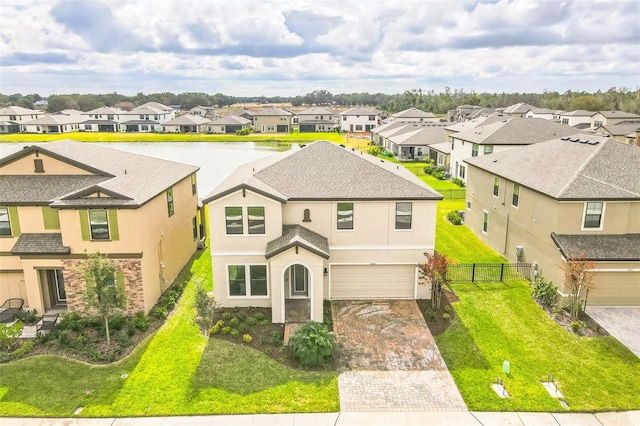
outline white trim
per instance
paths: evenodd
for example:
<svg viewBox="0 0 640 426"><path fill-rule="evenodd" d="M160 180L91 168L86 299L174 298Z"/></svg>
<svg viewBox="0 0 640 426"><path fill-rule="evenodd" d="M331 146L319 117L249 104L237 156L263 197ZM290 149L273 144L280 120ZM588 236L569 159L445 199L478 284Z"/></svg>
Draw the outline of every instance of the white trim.
<svg viewBox="0 0 640 426"><path fill-rule="evenodd" d="M224 212L225 226L225 230L224 237L266 237L266 232L267 227L266 212L267 210L266 205L240 204L232 205L228 205L223 205ZM227 234L226 213L226 208L229 208L237 207L241 208L242 214L242 228L243 232L239 234ZM249 234L249 219L248 208L250 207L259 207L263 208L264 212L264 224L265 232L261 234Z"/></svg>
<svg viewBox="0 0 640 426"><path fill-rule="evenodd" d="M350 250L354 251L361 250L432 250L436 247L432 246L416 245L400 245L396 246L390 245L374 245L368 246L365 245L361 246L330 246L329 248L331 251L336 250L334 251Z"/></svg>
<svg viewBox="0 0 640 426"><path fill-rule="evenodd" d="M580 231L603 231L606 209L606 201L584 201L583 212L582 219L580 225ZM588 227L589 228L584 227L586 216L586 211L588 203L602 203L602 210L600 220L600 225L598 228Z"/></svg>
<svg viewBox="0 0 640 426"><path fill-rule="evenodd" d="M286 310L285 303L284 278L286 272L291 265L299 264L305 267L309 273L308 290L308 298L310 301L310 319L314 318L315 309L314 308L314 296L313 292L314 288L314 276L312 268L308 267L310 266L304 262L296 261L284 265L281 270L280 288L281 298L281 323L285 323L286 319L285 310Z"/></svg>
<svg viewBox="0 0 640 426"><path fill-rule="evenodd" d="M481 232L486 235L488 234L488 229L489 215L489 211L483 209L483 214L482 227ZM485 224L484 218L484 214L488 215L487 216L487 218L486 222L487 226L486 225L487 230L483 229L485 228L484 224Z"/></svg>
<svg viewBox="0 0 640 426"><path fill-rule="evenodd" d="M264 256L266 252L262 251L236 251L238 252L230 251L221 251L219 252L212 252L211 255L212 257L217 256Z"/></svg>
<svg viewBox="0 0 640 426"><path fill-rule="evenodd" d="M292 283L291 276L291 271L289 274L289 298L294 299L310 299L308 282L309 280L309 273L310 275L309 269L302 265L301 266L305 267L307 278L304 284L305 291L306 295L300 294L296 294L295 288L295 283ZM288 267L287 270L296 265L295 264ZM299 293L304 293L302 292L296 292ZM285 273L286 276L286 270Z"/></svg>
<svg viewBox="0 0 640 426"><path fill-rule="evenodd" d="M270 290L269 292L270 284L269 276L270 272L269 263L244 263L239 262L235 263L229 263L225 264L226 283L225 281L226 289L227 299L232 300L271 300ZM230 296L229 279L229 266L245 266L245 289L247 293L251 293L251 285L250 266L266 266L267 294L266 296L261 295L257 296L253 296L249 294L242 296Z"/></svg>
<svg viewBox="0 0 640 426"><path fill-rule="evenodd" d="M595 268L593 269L589 269L586 271L591 272L640 272L640 268L609 268Z"/></svg>
<svg viewBox="0 0 640 426"><path fill-rule="evenodd" d="M242 192L243 189L247 192L250 192L251 194L276 204L282 204L282 203L251 190L252 189L246 188L240 188L235 191L225 195L216 200L209 203L210 204L223 202L226 199L234 196ZM240 205L234 205L228 205L232 207L237 207ZM248 204L243 204L239 206L244 206ZM225 203L224 207L228 206ZM245 198L247 197L242 197Z"/></svg>
<svg viewBox="0 0 640 426"><path fill-rule="evenodd" d="M414 285L414 299L418 300L418 288L419 270L418 265L417 263L415 268Z"/></svg>

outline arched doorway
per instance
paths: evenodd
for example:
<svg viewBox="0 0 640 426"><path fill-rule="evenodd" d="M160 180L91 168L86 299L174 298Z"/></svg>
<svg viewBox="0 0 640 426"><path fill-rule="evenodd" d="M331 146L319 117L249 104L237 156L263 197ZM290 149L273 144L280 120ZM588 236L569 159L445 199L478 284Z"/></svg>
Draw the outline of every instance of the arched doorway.
<svg viewBox="0 0 640 426"><path fill-rule="evenodd" d="M285 322L305 322L311 318L310 291L311 278L309 269L305 266L301 264L292 264L285 270L283 279L285 299Z"/></svg>

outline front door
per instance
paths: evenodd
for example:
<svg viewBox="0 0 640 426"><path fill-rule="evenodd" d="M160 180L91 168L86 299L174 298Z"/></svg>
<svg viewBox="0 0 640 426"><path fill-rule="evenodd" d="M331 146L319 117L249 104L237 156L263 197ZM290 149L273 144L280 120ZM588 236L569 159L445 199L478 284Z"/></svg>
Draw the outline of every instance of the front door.
<svg viewBox="0 0 640 426"><path fill-rule="evenodd" d="M309 276L307 268L302 265L297 264L289 267L286 273L289 282L290 288L290 297L295 298L304 298L308 297L308 284Z"/></svg>
<svg viewBox="0 0 640 426"><path fill-rule="evenodd" d="M61 304L66 304L67 299L65 287L64 282L64 278L62 269L50 269L45 272L47 281L48 291L50 303L51 307Z"/></svg>

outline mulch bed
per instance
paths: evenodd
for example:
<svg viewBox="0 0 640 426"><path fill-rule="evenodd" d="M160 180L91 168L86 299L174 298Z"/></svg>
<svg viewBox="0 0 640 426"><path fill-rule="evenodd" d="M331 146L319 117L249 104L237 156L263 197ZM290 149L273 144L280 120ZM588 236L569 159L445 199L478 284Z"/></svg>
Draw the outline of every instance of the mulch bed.
<svg viewBox="0 0 640 426"><path fill-rule="evenodd" d="M578 324L580 324L580 328L574 332L571 326L575 322L568 310L563 309L558 312L553 312L553 310L542 305L536 300L536 302L554 321L568 332L579 336L588 337L597 337L609 335L607 331L604 329L595 321L584 312L580 312Z"/></svg>
<svg viewBox="0 0 640 426"><path fill-rule="evenodd" d="M452 303L457 301L459 299L457 295L448 289L443 289L443 292L439 309L435 310L432 309L432 301L429 299L418 299L417 302L420 310L433 337L443 334L448 329L455 314ZM451 306L449 312L451 319L447 320L442 318L443 314L448 312L445 309L446 306ZM430 315L431 311L435 313L435 315Z"/></svg>

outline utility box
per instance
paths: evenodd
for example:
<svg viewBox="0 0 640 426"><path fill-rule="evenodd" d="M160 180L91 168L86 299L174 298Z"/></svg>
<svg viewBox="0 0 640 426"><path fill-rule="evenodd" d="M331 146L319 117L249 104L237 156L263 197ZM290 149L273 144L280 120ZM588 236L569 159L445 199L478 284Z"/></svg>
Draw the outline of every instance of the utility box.
<svg viewBox="0 0 640 426"><path fill-rule="evenodd" d="M510 365L509 361L505 360L503 363L503 373L507 375L511 374L510 373Z"/></svg>

